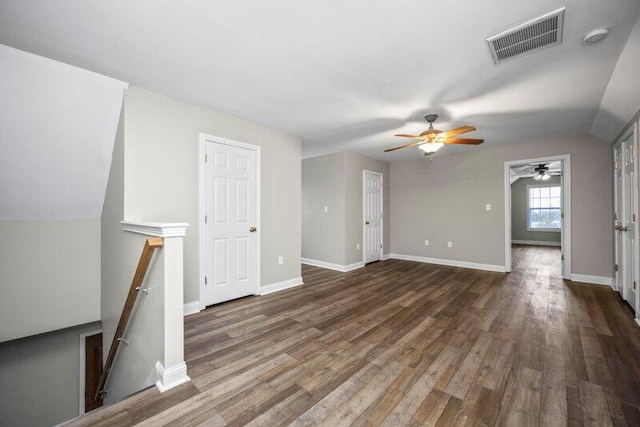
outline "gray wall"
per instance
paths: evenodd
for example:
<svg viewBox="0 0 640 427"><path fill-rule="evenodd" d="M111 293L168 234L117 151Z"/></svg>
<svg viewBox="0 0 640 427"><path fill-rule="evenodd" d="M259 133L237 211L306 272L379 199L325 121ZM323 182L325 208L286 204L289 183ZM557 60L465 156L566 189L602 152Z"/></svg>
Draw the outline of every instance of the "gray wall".
<svg viewBox="0 0 640 427"><path fill-rule="evenodd" d="M125 235L120 224L124 216L124 115L121 111L120 119L115 141L110 171L102 214L101 227L101 318L103 322L103 340L105 355L115 332L117 324L126 296L125 288L132 279L130 265L136 261L136 255L131 256L123 251Z"/></svg>
<svg viewBox="0 0 640 427"><path fill-rule="evenodd" d="M0 342L100 320L100 219L78 220L28 221L0 221L0 325L5 325L0 331Z"/></svg>
<svg viewBox="0 0 640 427"><path fill-rule="evenodd" d="M56 425L79 415L79 376L80 356L79 352L80 334L94 331L100 329L100 323L93 323L12 341L0 343L0 426L27 426L32 427Z"/></svg>
<svg viewBox="0 0 640 427"><path fill-rule="evenodd" d="M511 184L511 204L512 240L546 242L561 242L561 232L527 231L527 186L546 185L560 184L560 176L553 176L542 184L535 181L531 178L522 178Z"/></svg>
<svg viewBox="0 0 640 427"><path fill-rule="evenodd" d="M315 260L345 265L345 211L346 207L345 168L345 153L337 153L309 159L302 160L302 257ZM328 212L323 212L326 205Z"/></svg>
<svg viewBox="0 0 640 427"><path fill-rule="evenodd" d="M301 202L300 139L291 135L135 88L130 88L125 95L125 131L124 174L126 181L124 192L124 215L126 219L163 222L186 222L190 224L184 243L185 302L199 301L199 171L198 156L200 132L262 146L261 198L261 286L301 277ZM280 255L284 257L286 263L280 267L277 262Z"/></svg>
<svg viewBox="0 0 640 427"><path fill-rule="evenodd" d="M102 216L102 234L101 257L102 270L101 285L101 313L103 324L103 352L106 359L119 319L145 240L145 236L124 232L120 223L123 219L124 211L124 114L121 115L117 133ZM129 345L122 345L119 351L106 388L108 392L104 403L111 403L139 390L144 387L148 376L154 370L156 361L161 360L163 340L163 318L162 261L158 249L153 258L143 286L151 289L148 294L140 292L126 334Z"/></svg>
<svg viewBox="0 0 640 427"><path fill-rule="evenodd" d="M384 252L389 253L390 233L390 171L389 164L352 153L343 152L302 160L303 226L303 258L338 264L344 266L362 261L362 177L363 169L383 173L384 187L383 238ZM324 212L323 207L328 206L328 212ZM361 244L361 249L357 250L357 244Z"/></svg>
<svg viewBox="0 0 640 427"><path fill-rule="evenodd" d="M608 277L612 277L612 235L611 231L612 213L612 153L609 145L594 137L586 136L492 147L488 145L479 150L469 149L459 153L437 153L430 162L423 159L391 163L391 253L479 263L504 266L504 161L571 154L572 192L572 273ZM485 204L492 204L491 212L485 211ZM430 239L430 247L424 247L424 239ZM447 248L446 241L452 241L453 247ZM586 216L580 212L590 212Z"/></svg>

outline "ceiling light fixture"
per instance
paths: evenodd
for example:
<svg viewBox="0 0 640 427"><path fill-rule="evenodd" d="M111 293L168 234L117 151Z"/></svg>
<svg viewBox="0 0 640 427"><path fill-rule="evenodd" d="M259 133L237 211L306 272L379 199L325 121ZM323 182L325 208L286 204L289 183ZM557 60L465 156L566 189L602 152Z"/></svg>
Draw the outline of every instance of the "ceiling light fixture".
<svg viewBox="0 0 640 427"><path fill-rule="evenodd" d="M583 42L588 45L596 43L605 39L608 35L610 31L608 28L598 28L587 33L583 38Z"/></svg>
<svg viewBox="0 0 640 427"><path fill-rule="evenodd" d="M418 146L420 150L424 151L425 155L429 155L434 153L442 147L445 145L441 142L440 142L434 141L436 142L426 142Z"/></svg>
<svg viewBox="0 0 640 427"><path fill-rule="evenodd" d="M540 182L549 180L551 177L548 173L549 168L544 164L541 164L534 169L537 173L533 178L534 181Z"/></svg>

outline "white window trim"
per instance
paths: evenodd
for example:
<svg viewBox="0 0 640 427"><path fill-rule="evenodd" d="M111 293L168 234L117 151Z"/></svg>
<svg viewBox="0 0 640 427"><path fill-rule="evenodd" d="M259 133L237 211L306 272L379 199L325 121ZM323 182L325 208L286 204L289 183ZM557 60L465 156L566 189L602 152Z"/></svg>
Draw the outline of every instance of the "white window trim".
<svg viewBox="0 0 640 427"><path fill-rule="evenodd" d="M561 206L558 208L562 214L562 187L560 183L555 184L529 185L526 186L526 201L527 223L527 231L534 232L546 232L561 233L561 226L557 228L530 228L530 188L544 188L559 187L561 190L561 194L560 198L561 202Z"/></svg>

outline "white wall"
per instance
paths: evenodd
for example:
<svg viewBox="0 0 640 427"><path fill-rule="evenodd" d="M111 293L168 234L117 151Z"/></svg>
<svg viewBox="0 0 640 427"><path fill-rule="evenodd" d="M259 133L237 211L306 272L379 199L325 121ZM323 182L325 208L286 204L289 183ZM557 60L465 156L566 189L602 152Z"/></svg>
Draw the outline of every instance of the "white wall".
<svg viewBox="0 0 640 427"><path fill-rule="evenodd" d="M607 142L612 142L633 119L639 110L638 100L640 99L640 84L637 77L640 66L640 16L634 26L621 54L618 58L616 65L601 100L598 112L592 124L591 133Z"/></svg>
<svg viewBox="0 0 640 427"><path fill-rule="evenodd" d="M199 132L261 146L262 156L261 231L261 284L264 286L301 277L301 200L300 139L288 134L158 95L136 88L131 88L125 93L124 206L124 219L164 222L188 222L190 227L184 240L185 303L199 300L199 235L198 200L199 172L198 155ZM285 264L279 267L278 256L284 256Z"/></svg>
<svg viewBox="0 0 640 427"><path fill-rule="evenodd" d="M95 321L100 319L100 219L53 221L0 221L0 326L0 342Z"/></svg>
<svg viewBox="0 0 640 427"><path fill-rule="evenodd" d="M43 57L0 45L0 149L0 182L11 185L0 185L0 220L55 220L99 218L104 197L109 169L109 164L125 83L120 81Z"/></svg>
<svg viewBox="0 0 640 427"><path fill-rule="evenodd" d="M432 163L422 159L391 164L391 249L393 253L500 266L504 266L504 161L571 154L572 222L572 273L606 277L612 277L612 157L610 145L594 137L582 137L523 143L494 147L488 145L477 151L471 150L454 154L434 155ZM492 204L491 212L485 211L485 204ZM424 239L430 239L430 246L424 247ZM447 247L448 240L454 244L452 248Z"/></svg>
<svg viewBox="0 0 640 427"><path fill-rule="evenodd" d="M0 426L26 426L33 427L54 425L78 416L79 410L79 398L80 334L101 329L99 323L98 322L3 343L0 343Z"/></svg>

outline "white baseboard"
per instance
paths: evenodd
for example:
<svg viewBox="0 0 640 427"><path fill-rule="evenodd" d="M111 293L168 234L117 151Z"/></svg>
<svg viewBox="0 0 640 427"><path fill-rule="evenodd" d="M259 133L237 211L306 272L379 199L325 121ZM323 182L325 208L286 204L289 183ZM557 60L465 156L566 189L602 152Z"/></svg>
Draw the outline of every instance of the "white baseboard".
<svg viewBox="0 0 640 427"><path fill-rule="evenodd" d="M184 304L183 313L184 316L187 316L201 312L200 307L200 302L198 301L192 301L194 302L186 303Z"/></svg>
<svg viewBox="0 0 640 427"><path fill-rule="evenodd" d="M640 326L640 318L637 317L634 319L636 323Z"/></svg>
<svg viewBox="0 0 640 427"><path fill-rule="evenodd" d="M593 284L613 286L613 281L611 277L597 276L578 274L572 274L569 280L573 281L586 283Z"/></svg>
<svg viewBox="0 0 640 427"><path fill-rule="evenodd" d="M302 277L298 277L291 279L287 280L260 287L259 295L264 295L303 285L304 283Z"/></svg>
<svg viewBox="0 0 640 427"><path fill-rule="evenodd" d="M302 258L302 263L305 264L314 266L333 270L341 272L348 272L360 268L364 266L364 262L359 262L348 265L343 265L316 260L306 258Z"/></svg>
<svg viewBox="0 0 640 427"><path fill-rule="evenodd" d="M398 254L390 253L390 258L434 264L458 267L497 272L505 272L505 266L501 265L493 265L476 263L454 260L440 259L409 255Z"/></svg>
<svg viewBox="0 0 640 427"><path fill-rule="evenodd" d="M382 260L385 261L383 260L387 260L391 258L391 255L389 254L383 254Z"/></svg>
<svg viewBox="0 0 640 427"><path fill-rule="evenodd" d="M534 245L541 246L555 246L559 247L561 246L561 242L547 241L543 241L523 240L512 240L512 244Z"/></svg>
<svg viewBox="0 0 640 427"><path fill-rule="evenodd" d="M190 381L190 378L187 374L187 366L185 361L171 367L165 369L159 361L155 363L159 379L155 384L158 389L162 393L177 386Z"/></svg>
<svg viewBox="0 0 640 427"><path fill-rule="evenodd" d="M365 263L363 262L358 262L348 265L344 266L344 272L348 272L364 267Z"/></svg>

